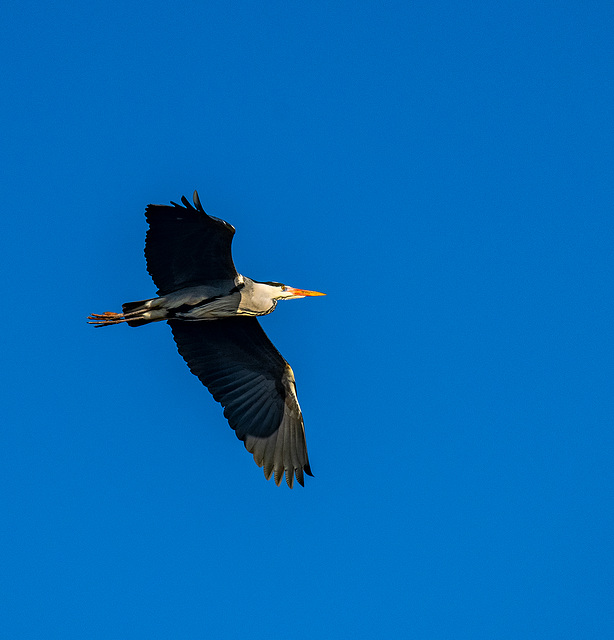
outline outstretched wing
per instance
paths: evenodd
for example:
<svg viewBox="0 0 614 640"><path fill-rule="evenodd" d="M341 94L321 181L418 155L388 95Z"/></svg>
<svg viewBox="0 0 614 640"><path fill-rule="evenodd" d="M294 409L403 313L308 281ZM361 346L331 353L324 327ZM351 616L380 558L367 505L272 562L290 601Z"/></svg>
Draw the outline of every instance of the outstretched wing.
<svg viewBox="0 0 614 640"><path fill-rule="evenodd" d="M304 473L311 474L307 453L302 414L298 402L292 369L267 337L256 317L232 317L218 320L194 322L175 320L169 321L179 351L191 370L201 381L224 408L224 415L257 464L263 468L267 480L274 474L275 483L279 486L285 470L286 482L292 488L295 473L298 483L304 484Z"/></svg>
<svg viewBox="0 0 614 640"><path fill-rule="evenodd" d="M173 203L169 206L163 205L149 205L146 209L146 216L149 226L146 238L145 254L148 270L158 289L158 294L163 295L182 288L204 284L213 281L233 281L237 273L231 256L231 244L235 229L228 223L205 213L195 190L194 195L195 208L182 196L183 206Z"/></svg>

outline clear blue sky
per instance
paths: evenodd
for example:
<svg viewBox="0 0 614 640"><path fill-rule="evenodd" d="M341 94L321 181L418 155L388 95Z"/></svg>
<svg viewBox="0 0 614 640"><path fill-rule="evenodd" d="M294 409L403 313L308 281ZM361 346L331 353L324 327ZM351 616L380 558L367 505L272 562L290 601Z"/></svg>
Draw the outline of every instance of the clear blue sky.
<svg viewBox="0 0 614 640"><path fill-rule="evenodd" d="M0 444L0 635L5 638L345 639L349 638L544 639L613 637L614 277L614 37L614 5L610 2L157 2L40 2L5 0L0 11L1 107L3 409ZM267 483L224 419L221 410L180 359L166 325L94 329L84 322L89 313L120 309L120 303L155 294L143 258L146 204L177 200L196 188L207 211L235 225L234 261L244 275L327 292L329 296L284 303L261 324L295 370L315 478L292 490Z"/></svg>

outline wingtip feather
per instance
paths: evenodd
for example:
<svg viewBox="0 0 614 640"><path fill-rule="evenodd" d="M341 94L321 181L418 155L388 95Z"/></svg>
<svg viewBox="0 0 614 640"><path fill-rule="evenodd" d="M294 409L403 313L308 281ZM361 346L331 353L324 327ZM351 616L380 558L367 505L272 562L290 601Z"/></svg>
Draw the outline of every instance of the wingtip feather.
<svg viewBox="0 0 614 640"><path fill-rule="evenodd" d="M297 482L302 486L304 487L304 482L303 469L300 467L295 469L296 477Z"/></svg>
<svg viewBox="0 0 614 640"><path fill-rule="evenodd" d="M276 486L280 486L284 471L278 467L274 469L274 479Z"/></svg>
<svg viewBox="0 0 614 640"><path fill-rule="evenodd" d="M289 488L293 490L294 476L294 471L296 471L292 468L290 469L286 469L285 474L286 478L286 482Z"/></svg>
<svg viewBox="0 0 614 640"><path fill-rule="evenodd" d="M200 202L199 196L198 195L197 190L194 190L193 197L194 204L197 210L204 213L204 210Z"/></svg>

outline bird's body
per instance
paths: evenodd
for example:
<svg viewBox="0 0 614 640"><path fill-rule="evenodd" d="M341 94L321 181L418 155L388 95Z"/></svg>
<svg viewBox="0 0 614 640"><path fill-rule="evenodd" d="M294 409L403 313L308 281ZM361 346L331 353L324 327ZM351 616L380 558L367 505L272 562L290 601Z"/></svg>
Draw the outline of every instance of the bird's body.
<svg viewBox="0 0 614 640"><path fill-rule="evenodd" d="M226 222L205 214L195 191L193 207L182 197L183 206L148 205L146 214L149 225L145 251L148 269L158 289L158 297L124 304L122 313L93 314L90 319L97 327L127 322L131 327L166 320L171 327L179 351L192 371L208 388L216 400L222 404L229 423L269 479L273 475L278 485L285 471L287 484L292 487L295 473L299 484L304 484L303 473L311 474L306 447L302 415L298 402L292 369L271 343L257 321L256 316L267 315L275 309L278 300L323 295L317 292L295 289L277 282L259 282L238 274L231 259L231 246L234 228Z"/></svg>
<svg viewBox="0 0 614 640"><path fill-rule="evenodd" d="M204 285L189 287L172 292L164 296L136 302L123 304L123 319L119 322L127 321L129 325L136 326L150 322L171 319L179 319L189 321L212 320L237 316L260 316L270 314L275 308L279 298L274 298L279 292L278 286L259 282L238 274L230 286L224 283L217 285ZM286 297L301 297L297 295L289 295Z"/></svg>

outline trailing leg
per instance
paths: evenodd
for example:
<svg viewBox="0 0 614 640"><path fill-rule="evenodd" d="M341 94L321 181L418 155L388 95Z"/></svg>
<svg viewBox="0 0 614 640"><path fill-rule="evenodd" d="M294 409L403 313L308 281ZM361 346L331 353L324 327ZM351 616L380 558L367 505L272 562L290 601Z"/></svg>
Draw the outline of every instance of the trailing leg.
<svg viewBox="0 0 614 640"><path fill-rule="evenodd" d="M108 312L101 314L93 314L88 317L89 323L99 327L108 326L125 322L130 326L138 326L152 322L163 320L167 315L165 310L157 308L160 303L161 298L156 298L126 303L122 305L123 309L123 313Z"/></svg>

